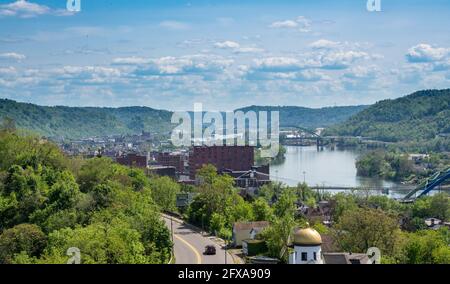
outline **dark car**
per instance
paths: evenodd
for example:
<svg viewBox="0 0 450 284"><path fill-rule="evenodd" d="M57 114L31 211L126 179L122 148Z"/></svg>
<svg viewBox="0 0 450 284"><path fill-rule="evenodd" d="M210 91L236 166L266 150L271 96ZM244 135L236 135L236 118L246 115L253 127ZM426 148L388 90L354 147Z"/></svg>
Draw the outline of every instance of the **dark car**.
<svg viewBox="0 0 450 284"><path fill-rule="evenodd" d="M214 255L216 254L216 250L215 246L211 245L207 245L205 248L204 255Z"/></svg>

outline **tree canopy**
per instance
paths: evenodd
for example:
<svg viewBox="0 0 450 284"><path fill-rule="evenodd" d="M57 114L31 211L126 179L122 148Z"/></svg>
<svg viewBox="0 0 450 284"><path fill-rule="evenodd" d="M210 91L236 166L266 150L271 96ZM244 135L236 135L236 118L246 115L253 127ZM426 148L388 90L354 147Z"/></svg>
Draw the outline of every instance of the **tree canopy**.
<svg viewBox="0 0 450 284"><path fill-rule="evenodd" d="M2 130L0 134L0 209L0 263L65 263L68 259L66 252L71 247L80 248L82 263L165 263L169 260L172 246L168 229L159 216L159 210L167 204L173 206L173 195L174 191L167 201L159 193L165 191L159 187L174 187L173 182L160 178L149 179L141 170L128 168L114 163L107 158L95 158L82 161L76 168L72 160L64 156L52 143L34 137L20 136L13 131Z"/></svg>

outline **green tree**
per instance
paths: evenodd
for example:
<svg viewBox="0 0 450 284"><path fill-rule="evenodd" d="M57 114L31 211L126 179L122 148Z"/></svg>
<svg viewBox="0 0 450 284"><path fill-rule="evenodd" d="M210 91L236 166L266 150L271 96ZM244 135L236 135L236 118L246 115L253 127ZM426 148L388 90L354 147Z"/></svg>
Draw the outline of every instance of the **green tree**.
<svg viewBox="0 0 450 284"><path fill-rule="evenodd" d="M98 223L82 228L70 229L68 228L53 232L49 234L48 245L43 254L40 261L44 263L65 263L68 258L66 254L67 249L71 247L76 247L80 249L81 255L81 262L84 264L127 264L152 263L157 262L158 257L154 258L150 256L145 255L145 249L140 240L141 237L138 231L132 229L125 223L119 220L114 220L111 224Z"/></svg>
<svg viewBox="0 0 450 284"><path fill-rule="evenodd" d="M81 222L80 218L80 214L74 207L73 209L69 209L57 211L51 214L44 219L46 220L41 221L40 225L46 233L48 233L65 228L74 228Z"/></svg>
<svg viewBox="0 0 450 284"><path fill-rule="evenodd" d="M128 169L128 175L131 179L132 188L136 191L140 191L149 186L149 180L145 174L143 170L135 168L130 168L132 169Z"/></svg>
<svg viewBox="0 0 450 284"><path fill-rule="evenodd" d="M108 182L96 185L90 193L92 196L97 208L105 208L112 205L114 196L116 191L118 190L116 184L111 182Z"/></svg>
<svg viewBox="0 0 450 284"><path fill-rule="evenodd" d="M271 182L271 183L263 185L259 190L258 196L263 198L270 204L271 204L277 200L285 188L281 183L277 182Z"/></svg>
<svg viewBox="0 0 450 284"><path fill-rule="evenodd" d="M424 218L433 217L438 218L443 220L447 220L450 215L450 201L449 197L447 193L439 193L432 196L427 196L416 200L412 207L412 211L413 217L417 217Z"/></svg>
<svg viewBox="0 0 450 284"><path fill-rule="evenodd" d="M401 250L397 257L397 261L400 263L413 264L448 264L450 260L450 248L449 250L450 240L448 228L442 228L436 231L432 230L428 230L418 231L414 233L404 233L405 240L402 245Z"/></svg>
<svg viewBox="0 0 450 284"><path fill-rule="evenodd" d="M281 194L279 199L278 200L274 205L274 212L276 216L280 218L284 216L294 216L296 209L295 201L296 202L297 201L297 197L293 189L285 189Z"/></svg>
<svg viewBox="0 0 450 284"><path fill-rule="evenodd" d="M446 193L440 193L436 194L431 197L430 208L430 216L435 217L445 221L446 219L447 221L450 217L450 198L448 194Z"/></svg>
<svg viewBox="0 0 450 284"><path fill-rule="evenodd" d="M295 228L296 224L293 216L289 215L285 215L280 218L275 219L271 226L265 229L260 233L259 238L265 240L268 250L269 256L277 258L283 261L283 262L287 262L288 256L288 247L290 244L294 228Z"/></svg>
<svg viewBox="0 0 450 284"><path fill-rule="evenodd" d="M76 159L73 163L62 155L53 144L33 137L23 137L14 133L0 131L0 198L0 211L1 251L4 261L10 263L65 263L68 259L66 252L68 248L73 246L81 248L85 263L165 263L170 259L172 245L168 228L160 218L159 209L153 200L149 181L142 170L132 169L116 164L105 158L97 158L86 160ZM245 212L245 205L236 212ZM45 239L45 244L40 247L41 239ZM229 203L239 205L239 201Z"/></svg>
<svg viewBox="0 0 450 284"><path fill-rule="evenodd" d="M67 171L63 171L65 172L60 173L56 182L52 186L49 191L48 198L48 202L52 205L54 210L62 210L72 208L76 205L79 200L81 194L79 190L78 184L76 183L75 179L71 173Z"/></svg>
<svg viewBox="0 0 450 284"><path fill-rule="evenodd" d="M3 120L1 127L0 125L0 130L3 131L14 133L16 130L16 125L15 120L9 117L4 117Z"/></svg>
<svg viewBox="0 0 450 284"><path fill-rule="evenodd" d="M152 193L153 200L164 210L173 212L177 210L176 203L176 198L177 194L181 192L180 185L168 177L155 177L150 180L150 185Z"/></svg>
<svg viewBox="0 0 450 284"><path fill-rule="evenodd" d="M265 199L261 197L258 197L252 204L253 212L255 220L256 221L271 221L273 218L273 209L270 207Z"/></svg>
<svg viewBox="0 0 450 284"><path fill-rule="evenodd" d="M331 212L332 217L334 222L337 222L344 213L347 212L355 211L358 207L357 201L355 196L351 194L341 193L337 193L337 194L333 196L331 200L330 200L332 205Z"/></svg>
<svg viewBox="0 0 450 284"><path fill-rule="evenodd" d="M81 167L79 175L77 181L80 186L80 190L85 193L92 191L97 185L104 183L108 180L111 180L113 176L117 173L117 168L113 165L111 160L107 158L95 158L87 160L85 164Z"/></svg>
<svg viewBox="0 0 450 284"><path fill-rule="evenodd" d="M21 224L6 230L0 235L0 263L11 263L15 255L23 252L30 256L39 256L45 247L47 241L46 236L39 227L33 224Z"/></svg>
<svg viewBox="0 0 450 284"><path fill-rule="evenodd" d="M358 209L344 212L339 221L334 228L334 239L341 250L348 252L355 252L362 253L366 252L369 247L377 247L381 250L382 254L388 254L394 251L400 230L397 219L394 217L380 210L368 208L358 208Z"/></svg>
<svg viewBox="0 0 450 284"><path fill-rule="evenodd" d="M215 235L219 236L222 231L226 229L227 223L227 218L222 215L217 213L213 213L211 217L209 228Z"/></svg>
<svg viewBox="0 0 450 284"><path fill-rule="evenodd" d="M114 219L120 218L124 222L130 225L132 229L137 230L141 236L141 241L145 248L146 255L158 255L161 262L167 262L170 256L170 250L172 246L169 229L161 219L159 214L159 210L152 199L150 189L145 189L140 192L135 192L129 188L116 192L111 206L95 213L91 220L94 223L112 223Z"/></svg>
<svg viewBox="0 0 450 284"><path fill-rule="evenodd" d="M296 191L297 197L298 195L299 200L304 201L304 202L313 197L313 199L316 195L308 186L306 183L299 183L295 189Z"/></svg>
<svg viewBox="0 0 450 284"><path fill-rule="evenodd" d="M48 191L48 186L39 174L39 173L30 168L24 169L17 165L14 165L8 170L5 181L3 190L0 193L1 197L0 208L0 228L6 228L29 221L29 216L37 210L43 207L46 199L46 195Z"/></svg>
<svg viewBox="0 0 450 284"><path fill-rule="evenodd" d="M208 228L210 227L213 214L218 214L224 217L226 221L225 226L226 230L230 230L234 222L239 221L248 221L253 219L253 214L251 205L243 200L234 187L234 182L233 178L227 175L218 175L216 170L212 165L208 165L199 170L198 174L202 182L197 189L198 194L194 199L188 210L188 215L191 222Z"/></svg>

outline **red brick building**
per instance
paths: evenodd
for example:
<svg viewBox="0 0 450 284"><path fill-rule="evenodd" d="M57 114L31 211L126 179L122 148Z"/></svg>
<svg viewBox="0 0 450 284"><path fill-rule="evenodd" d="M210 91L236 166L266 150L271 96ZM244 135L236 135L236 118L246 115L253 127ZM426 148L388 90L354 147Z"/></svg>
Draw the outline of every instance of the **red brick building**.
<svg viewBox="0 0 450 284"><path fill-rule="evenodd" d="M143 156L132 153L126 155L118 157L117 158L116 160L119 164L132 167L146 168L148 163L148 161L147 156Z"/></svg>
<svg viewBox="0 0 450 284"><path fill-rule="evenodd" d="M176 171L179 173L183 173L184 171L184 158L182 154L179 154L164 152L162 153L158 153L156 156L156 160L159 165L170 167L175 167Z"/></svg>
<svg viewBox="0 0 450 284"><path fill-rule="evenodd" d="M189 171L190 179L195 179L195 176L198 169L207 164L212 164L220 171L226 170L239 171L246 171L251 169L254 164L254 146L194 146L191 151L189 157Z"/></svg>

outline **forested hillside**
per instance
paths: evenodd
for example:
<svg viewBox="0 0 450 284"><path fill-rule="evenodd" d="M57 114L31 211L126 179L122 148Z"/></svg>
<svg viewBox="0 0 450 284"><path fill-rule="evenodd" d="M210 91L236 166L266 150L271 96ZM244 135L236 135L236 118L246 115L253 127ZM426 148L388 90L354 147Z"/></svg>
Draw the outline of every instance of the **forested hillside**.
<svg viewBox="0 0 450 284"><path fill-rule="evenodd" d="M57 263L64 264L68 261L67 249L74 246L80 250L82 263L168 263L171 253L171 243L169 231L159 216L159 208L154 201L152 188L157 188L159 182L164 183L166 191L170 191L170 186L179 187L176 183L169 180L170 184L162 178L148 179L142 170L128 168L114 163L107 158L96 158L88 160L71 159L64 156L56 146L39 138L29 137L21 137L10 131L0 130L0 263Z"/></svg>
<svg viewBox="0 0 450 284"><path fill-rule="evenodd" d="M38 134L49 137L82 138L82 137L99 136L119 134L131 134L138 133L143 130L147 131L168 132L171 128L170 122L171 112L163 110L158 110L146 107L101 108L91 107L71 107L57 106L53 107L41 106L25 103L20 103L10 100L0 99L0 118L8 117L14 120L18 128L30 130Z"/></svg>
<svg viewBox="0 0 450 284"><path fill-rule="evenodd" d="M169 133L174 125L170 124L172 112L165 110L158 110L146 107L99 108L95 107L72 107L58 106L52 107L42 106L26 103L21 103L5 99L0 99L0 121L6 117L13 119L18 128L30 130L42 136L58 138L79 138L120 134L134 134L143 131L154 131L161 134ZM292 126L300 126L308 128L324 127L343 121L366 107L364 106L334 107L315 109L300 107L265 107L254 106L241 109L246 112L250 110L259 111L263 110L267 111L276 110L280 111L280 121L281 127Z"/></svg>
<svg viewBox="0 0 450 284"><path fill-rule="evenodd" d="M411 142L416 141L428 141L440 137L448 137L450 134L450 89L443 90L429 90L419 91L404 97L392 100L383 100L353 116L346 121L328 129L326 134L332 134L369 137L373 139L391 142L407 141Z"/></svg>
<svg viewBox="0 0 450 284"><path fill-rule="evenodd" d="M368 106L361 105L359 106L326 107L314 109L315 108L309 108L294 106L252 106L240 109L245 112L252 110L256 112L261 111L279 111L280 117L280 127L291 127L300 126L305 128L314 129L320 127L327 127L344 121L353 115L358 113L368 107Z"/></svg>

